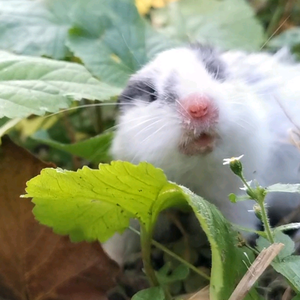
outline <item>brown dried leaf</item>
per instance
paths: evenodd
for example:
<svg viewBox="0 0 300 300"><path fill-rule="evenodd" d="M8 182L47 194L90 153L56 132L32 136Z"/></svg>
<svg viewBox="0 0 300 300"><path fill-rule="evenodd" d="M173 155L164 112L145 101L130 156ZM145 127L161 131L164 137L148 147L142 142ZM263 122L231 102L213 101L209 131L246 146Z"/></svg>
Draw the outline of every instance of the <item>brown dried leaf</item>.
<svg viewBox="0 0 300 300"><path fill-rule="evenodd" d="M208 300L210 299L209 294L209 286L207 286L205 287L199 291L194 293L183 295L179 297L178 298L178 299L189 300Z"/></svg>
<svg viewBox="0 0 300 300"><path fill-rule="evenodd" d="M115 262L109 259L98 243L71 243L68 238L56 235L48 228L37 223L34 219L32 212L33 204L27 199L21 199L20 195L25 193L26 181L39 174L42 168L54 166L40 161L24 149L15 145L9 138L3 137L0 158L0 243L0 296L12 300L77 300L81 299L88 300L99 300L106 299L105 292L115 285L115 279L119 269Z"/></svg>

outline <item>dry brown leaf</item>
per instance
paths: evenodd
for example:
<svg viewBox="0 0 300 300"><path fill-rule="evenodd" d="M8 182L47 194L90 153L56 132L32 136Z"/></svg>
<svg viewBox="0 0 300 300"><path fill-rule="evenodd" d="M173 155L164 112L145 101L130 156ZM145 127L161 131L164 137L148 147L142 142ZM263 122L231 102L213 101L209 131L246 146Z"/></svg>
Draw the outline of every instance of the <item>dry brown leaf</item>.
<svg viewBox="0 0 300 300"><path fill-rule="evenodd" d="M119 269L115 262L109 259L98 243L71 243L68 238L56 235L48 228L37 223L31 213L33 206L29 199L23 199L19 196L25 193L26 181L40 173L41 169L53 166L42 162L25 150L11 142L9 138L3 137L0 158L0 243L0 297L15 300L98 300L106 299L105 292L115 285L115 279Z"/></svg>
<svg viewBox="0 0 300 300"><path fill-rule="evenodd" d="M183 295L178 298L178 299L189 300L210 300L209 295L209 286L207 286L205 287L199 291L195 293Z"/></svg>

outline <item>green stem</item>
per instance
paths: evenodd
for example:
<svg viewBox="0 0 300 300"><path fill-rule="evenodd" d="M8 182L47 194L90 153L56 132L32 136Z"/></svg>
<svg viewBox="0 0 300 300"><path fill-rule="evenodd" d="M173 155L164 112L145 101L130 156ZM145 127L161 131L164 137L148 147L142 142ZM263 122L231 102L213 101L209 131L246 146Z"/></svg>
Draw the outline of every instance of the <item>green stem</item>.
<svg viewBox="0 0 300 300"><path fill-rule="evenodd" d="M151 233L147 232L144 226L141 226L141 234L140 232L141 240L142 255L143 263L146 275L147 276L151 286L159 286L159 283L156 276L155 272L152 267L151 262Z"/></svg>
<svg viewBox="0 0 300 300"><path fill-rule="evenodd" d="M246 187L247 188L250 195L258 204L260 206L261 220L264 226L265 231L268 239L271 243L274 243L274 240L269 221L267 214L266 208L264 204L265 196L259 196L261 195L252 190L253 189L249 186L244 177L242 173L240 176L239 176Z"/></svg>
<svg viewBox="0 0 300 300"><path fill-rule="evenodd" d="M245 244L245 247L252 251L254 253L258 255L260 252L256 249L255 248L250 246L251 245Z"/></svg>
<svg viewBox="0 0 300 300"><path fill-rule="evenodd" d="M159 243L153 240L152 239L152 244L166 253L174 258L180 262L184 264L196 273L209 281L210 281L210 277L206 274L179 256L175 254L175 253L171 251L167 248Z"/></svg>
<svg viewBox="0 0 300 300"><path fill-rule="evenodd" d="M267 214L265 204L264 206L264 201L258 201L259 207L260 205L261 212L261 216L264 227L268 240L273 244L275 242L273 236L272 231L271 233L271 228Z"/></svg>
<svg viewBox="0 0 300 300"><path fill-rule="evenodd" d="M177 260L188 267L196 273L208 280L210 280L210 277L206 274L179 256L161 244L153 240L151 240L151 243L156 247L163 251ZM140 235L140 232L135 229L131 227L129 227L130 229L131 230L137 234Z"/></svg>
<svg viewBox="0 0 300 300"><path fill-rule="evenodd" d="M141 238L142 256L143 260L143 264L146 275L149 281L151 286L156 287L154 286L159 286L159 283L154 270L152 267L151 262L151 253L152 235L152 231L151 229L148 233L144 226L141 226L141 230L140 234ZM167 288L164 288L165 299L168 300L172 300L172 297Z"/></svg>

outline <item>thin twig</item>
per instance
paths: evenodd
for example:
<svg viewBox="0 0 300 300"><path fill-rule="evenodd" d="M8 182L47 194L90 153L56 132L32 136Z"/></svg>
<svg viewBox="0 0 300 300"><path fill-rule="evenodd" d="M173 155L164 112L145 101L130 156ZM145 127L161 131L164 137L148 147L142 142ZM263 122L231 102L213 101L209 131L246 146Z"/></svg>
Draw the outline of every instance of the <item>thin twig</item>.
<svg viewBox="0 0 300 300"><path fill-rule="evenodd" d="M268 38L261 47L260 50L262 50L266 45L277 33L288 20L290 17L290 15L288 15L277 28Z"/></svg>
<svg viewBox="0 0 300 300"><path fill-rule="evenodd" d="M266 249L262 250L250 267L228 300L242 300L247 294L254 284L270 264L272 261L278 254L285 245L281 243L275 243L270 246Z"/></svg>

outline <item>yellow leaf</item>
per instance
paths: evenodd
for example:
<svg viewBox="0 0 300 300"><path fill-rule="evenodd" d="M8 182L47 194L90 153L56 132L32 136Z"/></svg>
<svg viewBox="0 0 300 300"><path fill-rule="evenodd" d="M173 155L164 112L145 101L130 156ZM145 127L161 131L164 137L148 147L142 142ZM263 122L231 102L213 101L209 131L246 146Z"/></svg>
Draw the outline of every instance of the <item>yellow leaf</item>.
<svg viewBox="0 0 300 300"><path fill-rule="evenodd" d="M152 7L156 8L160 8L166 6L169 2L173 2L178 0L136 0L136 5L139 12L142 15L146 14L150 9Z"/></svg>
<svg viewBox="0 0 300 300"><path fill-rule="evenodd" d="M58 120L60 118L56 115L53 115L53 116L45 118L44 116L40 117L35 117L27 119L23 119L22 121L17 124L16 129L20 131L23 137L27 137L30 136L40 129L44 129L46 130L53 126Z"/></svg>

